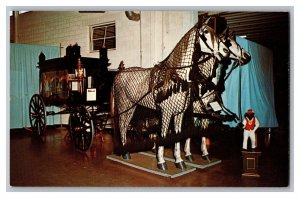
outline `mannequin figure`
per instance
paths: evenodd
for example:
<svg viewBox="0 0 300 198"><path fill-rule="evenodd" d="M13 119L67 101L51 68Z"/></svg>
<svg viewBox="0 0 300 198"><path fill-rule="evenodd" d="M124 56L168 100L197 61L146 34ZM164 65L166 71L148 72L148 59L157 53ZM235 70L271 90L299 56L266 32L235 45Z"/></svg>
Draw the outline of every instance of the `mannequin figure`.
<svg viewBox="0 0 300 198"><path fill-rule="evenodd" d="M259 126L259 122L257 118L254 115L254 111L251 109L249 109L245 114L245 116L243 122L242 121L243 125L244 132L243 135L243 150L247 150L248 146L247 144L248 142L248 138L250 138L251 142L251 146L252 150L255 150L256 148L255 132Z"/></svg>

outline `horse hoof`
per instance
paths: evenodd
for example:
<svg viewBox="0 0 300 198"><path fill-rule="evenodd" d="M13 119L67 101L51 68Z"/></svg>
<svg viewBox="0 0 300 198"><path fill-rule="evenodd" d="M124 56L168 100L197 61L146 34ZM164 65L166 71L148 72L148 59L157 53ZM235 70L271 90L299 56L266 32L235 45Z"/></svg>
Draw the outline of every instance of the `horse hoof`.
<svg viewBox="0 0 300 198"><path fill-rule="evenodd" d="M210 164L210 160L209 155L204 155L206 156L202 156L203 159L208 161Z"/></svg>
<svg viewBox="0 0 300 198"><path fill-rule="evenodd" d="M185 156L185 159L191 162L195 160L194 159L192 155L187 155L189 156Z"/></svg>
<svg viewBox="0 0 300 198"><path fill-rule="evenodd" d="M130 153L128 151L126 154L122 154L122 158L126 160L130 160L131 158Z"/></svg>
<svg viewBox="0 0 300 198"><path fill-rule="evenodd" d="M157 168L161 170L167 170L168 168L166 163L165 162L163 163L157 164Z"/></svg>
<svg viewBox="0 0 300 198"><path fill-rule="evenodd" d="M153 149L151 149L152 154L153 153L157 153L157 151L154 147Z"/></svg>
<svg viewBox="0 0 300 198"><path fill-rule="evenodd" d="M179 169L183 170L187 168L184 162L182 160L181 162L175 163L175 166Z"/></svg>

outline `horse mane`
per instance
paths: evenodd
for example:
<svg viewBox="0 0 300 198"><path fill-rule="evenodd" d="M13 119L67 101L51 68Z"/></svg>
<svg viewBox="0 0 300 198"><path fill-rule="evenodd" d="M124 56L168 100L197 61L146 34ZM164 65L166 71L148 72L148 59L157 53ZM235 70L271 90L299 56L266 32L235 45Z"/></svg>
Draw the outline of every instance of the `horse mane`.
<svg viewBox="0 0 300 198"><path fill-rule="evenodd" d="M196 41L195 40L200 32L196 31L198 30L198 23L192 27L180 40L176 45L169 55L162 61L158 64L162 67L168 67L166 68L188 66L192 64L192 57L195 50L195 45Z"/></svg>

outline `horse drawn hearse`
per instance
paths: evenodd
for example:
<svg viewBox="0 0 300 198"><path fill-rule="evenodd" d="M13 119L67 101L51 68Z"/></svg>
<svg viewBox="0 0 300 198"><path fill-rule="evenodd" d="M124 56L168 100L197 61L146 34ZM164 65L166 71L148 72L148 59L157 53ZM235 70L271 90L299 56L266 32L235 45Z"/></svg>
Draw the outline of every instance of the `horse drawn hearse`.
<svg viewBox="0 0 300 198"><path fill-rule="evenodd" d="M185 164L181 157L180 142L185 141L184 151L186 159L192 161L193 157L190 148L191 138L206 136L209 129L217 127L211 122L217 122L238 120L237 116L224 106L220 95L224 89L224 83L230 74L232 70L249 62L251 58L250 54L241 48L227 26L226 20L217 17L204 19L200 21L186 33L167 57L153 67L149 68L134 67L122 68L116 73L107 70L107 56L99 59L81 57L78 46L67 49L66 57L48 60L41 55L39 63L40 73L40 94L34 94L29 104L30 121L33 128L40 134L45 130L46 122L46 116L66 113L70 114L69 121L70 135L78 149L86 151L92 143L95 128L103 128L108 118L113 118L113 127L114 153L130 160L130 153L145 150L156 150L157 168L163 170L168 169L164 157L164 147L172 145L174 149L175 164L178 169L185 169ZM46 112L46 105L54 105L64 108L59 112ZM226 71L231 61L235 61L230 69Z"/></svg>
<svg viewBox="0 0 300 198"><path fill-rule="evenodd" d="M106 49L100 50L100 58L95 58L81 57L80 52L80 46L76 45L71 45L66 48L66 56L47 60L46 59L44 53L40 53L38 66L39 70L39 94L34 94L31 99L29 105L29 114L31 127L37 134L42 135L46 129L47 121L47 116L62 114L70 114L69 119L70 138L74 141L75 147L85 152L92 143L95 131L103 129L108 121L110 108L109 106L110 98L110 90L115 73L107 68L109 66ZM61 108L60 112L49 111L45 111L48 106L56 106Z"/></svg>

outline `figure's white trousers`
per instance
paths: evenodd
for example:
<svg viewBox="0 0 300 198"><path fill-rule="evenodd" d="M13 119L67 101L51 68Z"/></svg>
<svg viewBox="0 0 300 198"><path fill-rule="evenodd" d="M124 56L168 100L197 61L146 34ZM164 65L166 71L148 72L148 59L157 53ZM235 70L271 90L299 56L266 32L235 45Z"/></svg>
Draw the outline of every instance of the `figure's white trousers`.
<svg viewBox="0 0 300 198"><path fill-rule="evenodd" d="M255 136L255 131L251 130L244 130L243 137L243 149L247 149L247 145L248 139L249 137L251 141L251 148L255 148L256 147Z"/></svg>

